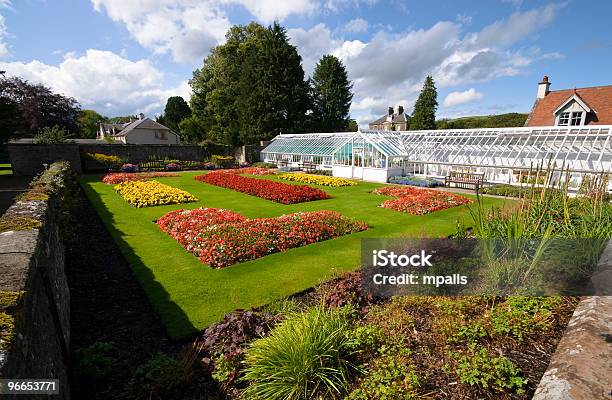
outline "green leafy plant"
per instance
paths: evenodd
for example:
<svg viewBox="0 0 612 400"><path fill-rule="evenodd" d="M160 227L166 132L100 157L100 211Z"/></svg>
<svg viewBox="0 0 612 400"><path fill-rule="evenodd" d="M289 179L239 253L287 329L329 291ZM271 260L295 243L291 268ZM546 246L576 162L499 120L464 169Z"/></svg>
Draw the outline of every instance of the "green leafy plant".
<svg viewBox="0 0 612 400"><path fill-rule="evenodd" d="M493 334L511 335L519 340L523 340L524 335L548 331L552 326L552 316L555 309L562 304L562 298L558 297L537 297L511 296L504 302L499 304L492 309L489 318Z"/></svg>
<svg viewBox="0 0 612 400"><path fill-rule="evenodd" d="M133 399L165 399L169 398L187 382L190 377L191 366L186 363L162 353L159 353L137 369L128 385L128 390Z"/></svg>
<svg viewBox="0 0 612 400"><path fill-rule="evenodd" d="M233 156L217 155L212 155L211 160L212 163L218 168L229 168L235 166L236 162Z"/></svg>
<svg viewBox="0 0 612 400"><path fill-rule="evenodd" d="M481 348L468 355L462 355L458 353L451 353L450 356L456 363L455 371L461 383L479 386L485 389L492 388L498 390L512 390L519 394L524 394L523 386L527 384L527 380L521 377L520 371L512 361L505 357L494 357L490 356L485 348ZM446 370L451 369L447 365Z"/></svg>
<svg viewBox="0 0 612 400"><path fill-rule="evenodd" d="M67 143L69 136L64 128L63 128L56 125L52 127L45 127L38 131L34 138L34 144L58 144Z"/></svg>
<svg viewBox="0 0 612 400"><path fill-rule="evenodd" d="M78 350L76 354L76 362L74 366L74 373L79 382L87 382L96 383L105 380L111 374L113 359L111 355L113 348L113 344L106 342L97 342L88 347Z"/></svg>
<svg viewBox="0 0 612 400"><path fill-rule="evenodd" d="M356 369L351 360L356 352L354 344L349 334L353 310L347 307L327 310L322 306L316 306L307 311L289 317L272 331L267 337L254 341L248 349L245 359L246 366L244 379L250 383L245 392L246 398L265 399L290 399L339 398L345 393L348 386L350 372Z"/></svg>

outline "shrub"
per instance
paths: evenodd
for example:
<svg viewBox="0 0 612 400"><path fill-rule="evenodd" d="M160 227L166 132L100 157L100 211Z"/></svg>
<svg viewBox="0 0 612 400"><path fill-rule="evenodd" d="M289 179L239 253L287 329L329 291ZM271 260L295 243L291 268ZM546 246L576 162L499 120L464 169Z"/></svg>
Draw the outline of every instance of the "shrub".
<svg viewBox="0 0 612 400"><path fill-rule="evenodd" d="M204 356L202 360L205 366L212 369L212 375L215 380L225 384L232 384L238 376L244 355L244 350L249 342L266 334L276 322L276 318L269 313L257 313L250 311L238 311L226 315L222 321L208 327L198 341Z"/></svg>
<svg viewBox="0 0 612 400"><path fill-rule="evenodd" d="M431 188L435 187L444 186L442 182L433 178L425 177L419 177L412 175L406 176L393 176L388 179L388 182L393 184L406 185Z"/></svg>
<svg viewBox="0 0 612 400"><path fill-rule="evenodd" d="M314 175L299 173L287 173L279 176L279 178L284 180L291 181L302 182L311 184L315 184L333 187L353 186L358 184L354 181L342 178L324 176L320 175Z"/></svg>
<svg viewBox="0 0 612 400"><path fill-rule="evenodd" d="M131 173L138 172L139 169L137 165L128 163L121 165L121 171L125 173Z"/></svg>
<svg viewBox="0 0 612 400"><path fill-rule="evenodd" d="M349 333L351 328L351 310L346 308L329 310L319 306L300 314L290 317L270 332L267 337L254 341L248 349L245 359L245 372L244 379L250 383L245 392L246 398L269 399L297 399L334 398L344 395L348 386L350 372L355 369L351 360L355 353Z"/></svg>
<svg viewBox="0 0 612 400"><path fill-rule="evenodd" d="M382 203L381 207L390 209L415 215L421 215L457 206L471 203L473 201L462 196L448 192L397 186L386 186L376 189L373 193L381 195L397 197L396 199L388 200Z"/></svg>
<svg viewBox="0 0 612 400"><path fill-rule="evenodd" d="M139 208L144 207L192 202L197 201L197 198L185 191L162 184L156 181L127 181L114 186L114 190L118 193L129 203Z"/></svg>
<svg viewBox="0 0 612 400"><path fill-rule="evenodd" d="M272 168L276 168L276 165L272 163L264 162L257 162L252 164L252 167L267 168L271 169Z"/></svg>
<svg viewBox="0 0 612 400"><path fill-rule="evenodd" d="M86 153L86 158L98 164L100 164L106 167L117 167L125 161L120 157L115 155L108 155L100 153Z"/></svg>
<svg viewBox="0 0 612 400"><path fill-rule="evenodd" d="M111 374L113 361L111 354L113 347L112 343L102 342L97 342L89 347L77 351L76 356L76 361L74 367L74 372L76 377L81 384L88 382L93 383L97 383L107 378Z"/></svg>
<svg viewBox="0 0 612 400"><path fill-rule="evenodd" d="M165 165L165 170L170 171L179 171L183 168L182 167L179 163L177 163L172 162Z"/></svg>
<svg viewBox="0 0 612 400"><path fill-rule="evenodd" d="M63 128L56 125L52 127L45 127L39 130L35 136L33 142L35 144L60 144L65 143L69 140L69 136L64 128Z"/></svg>
<svg viewBox="0 0 612 400"><path fill-rule="evenodd" d="M220 168L229 168L234 167L236 163L234 157L232 156L217 155L213 155L211 158L212 163L215 167Z"/></svg>
<svg viewBox="0 0 612 400"><path fill-rule="evenodd" d="M307 186L291 185L283 183L260 179L246 177L231 173L215 172L197 176L196 175L195 179L209 184L231 189L269 200L284 204L291 204L330 198L328 194L321 190Z"/></svg>
<svg viewBox="0 0 612 400"><path fill-rule="evenodd" d="M330 211L301 212L274 218L246 219L240 215L227 210L207 208L187 211L181 210L173 211L159 218L157 222L161 229L171 235L187 250L215 269L261 257L266 255L368 229L366 224L347 218L336 212Z"/></svg>
<svg viewBox="0 0 612 400"><path fill-rule="evenodd" d="M137 369L134 374L128 385L128 391L133 399L141 400L160 399L170 398L177 391L190 379L190 366L162 353L159 353Z"/></svg>

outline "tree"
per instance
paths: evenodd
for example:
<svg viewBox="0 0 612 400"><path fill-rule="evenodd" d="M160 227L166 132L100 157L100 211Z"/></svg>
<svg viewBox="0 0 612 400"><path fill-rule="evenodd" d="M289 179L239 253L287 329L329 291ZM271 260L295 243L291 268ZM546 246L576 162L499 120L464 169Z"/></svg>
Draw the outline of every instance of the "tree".
<svg viewBox="0 0 612 400"><path fill-rule="evenodd" d="M231 145L254 143L260 140L269 139L278 133L301 132L304 128L308 103L308 89L301 64L301 59L296 48L289 43L285 29L276 24L266 28L256 23L251 23L245 26L232 26L226 36L226 42L212 49L210 54L204 61L203 67L195 71L190 83L193 94L190 103L193 115L199 123L199 129L205 129L207 138L215 142Z"/></svg>
<svg viewBox="0 0 612 400"><path fill-rule="evenodd" d="M89 109L85 109L80 111L77 118L78 132L78 137L83 138L90 138L95 139L101 122L106 122L107 118L101 115L95 111Z"/></svg>
<svg viewBox="0 0 612 400"><path fill-rule="evenodd" d="M168 99L165 108L163 116L161 116L164 125L178 133L179 127L180 122L187 118L191 116L191 109L186 101L182 97L178 96L174 96L169 98Z"/></svg>
<svg viewBox="0 0 612 400"><path fill-rule="evenodd" d="M339 59L332 55L324 55L316 65L311 82L312 110L312 115L314 130L318 132L332 132L343 131L347 129L349 122L349 112L353 95L351 91L353 84L349 81L345 67Z"/></svg>
<svg viewBox="0 0 612 400"><path fill-rule="evenodd" d="M56 126L63 128L69 133L77 133L78 129L77 119L80 109L78 102L73 98L54 93L48 88L41 84L32 84L27 81L17 77L2 77L0 79L0 96L3 100L0 105L0 113L7 113L11 108L15 119L11 121L3 121L3 136L16 137L33 137L41 128Z"/></svg>
<svg viewBox="0 0 612 400"><path fill-rule="evenodd" d="M435 116L438 104L437 99L437 92L434 81L431 75L428 75L425 80L420 94L415 103L413 114L410 121L410 130L425 130L436 129L436 123Z"/></svg>
<svg viewBox="0 0 612 400"><path fill-rule="evenodd" d="M194 116L190 116L179 123L179 127L181 142L186 143L191 143L196 144L201 143L207 140L206 130L199 119Z"/></svg>
<svg viewBox="0 0 612 400"><path fill-rule="evenodd" d="M304 79L304 72L301 64L302 60L295 47L289 43L286 30L276 22L265 30L260 41L254 41L245 46L245 58L240 72L238 106L240 122L240 142L247 144L255 143L261 140L268 140L280 133L295 133L303 131L306 120L306 113L309 107L308 86Z"/></svg>
<svg viewBox="0 0 612 400"><path fill-rule="evenodd" d="M356 120L354 119L349 119L347 129L348 132L354 132L358 131L358 124Z"/></svg>
<svg viewBox="0 0 612 400"><path fill-rule="evenodd" d="M66 143L69 137L69 136L63 127L56 126L50 127L43 127L34 137L34 144L57 144Z"/></svg>

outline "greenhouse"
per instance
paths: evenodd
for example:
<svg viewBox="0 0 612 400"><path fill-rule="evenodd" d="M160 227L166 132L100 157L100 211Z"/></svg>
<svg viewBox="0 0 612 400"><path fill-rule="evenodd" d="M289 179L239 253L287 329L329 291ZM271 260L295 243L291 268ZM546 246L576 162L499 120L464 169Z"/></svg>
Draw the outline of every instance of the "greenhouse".
<svg viewBox="0 0 612 400"><path fill-rule="evenodd" d="M569 172L570 187L578 187L585 174L591 175L610 172L612 165L612 125L594 125L581 127L530 127L452 130L410 131L359 131L355 132L278 135L261 153L262 160L281 164L287 168L298 167L306 163L316 164L319 169L332 170L334 176L384 182L392 176L413 174L441 178L457 170L484 174L484 182L517 184L543 180L545 173L536 169L556 170L554 178L562 171Z"/></svg>

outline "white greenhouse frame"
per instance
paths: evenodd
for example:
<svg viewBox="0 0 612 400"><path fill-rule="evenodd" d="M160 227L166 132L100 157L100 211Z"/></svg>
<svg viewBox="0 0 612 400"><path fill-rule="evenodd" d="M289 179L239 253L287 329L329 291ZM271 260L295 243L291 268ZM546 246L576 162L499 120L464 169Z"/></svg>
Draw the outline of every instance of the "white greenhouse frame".
<svg viewBox="0 0 612 400"><path fill-rule="evenodd" d="M528 127L450 130L408 131L376 131L368 130L355 132L278 135L261 153L262 160L272 162L284 160L289 167L295 167L304 162L312 162L322 169L331 169L335 176L385 182L390 176L411 174L443 178L452 170L459 170L482 173L486 182L497 183L519 184L538 167L545 169L550 165L557 171L557 177L561 170L569 172L571 188L578 188L583 176L611 172L612 166L612 125L594 125L589 126L553 127Z"/></svg>

